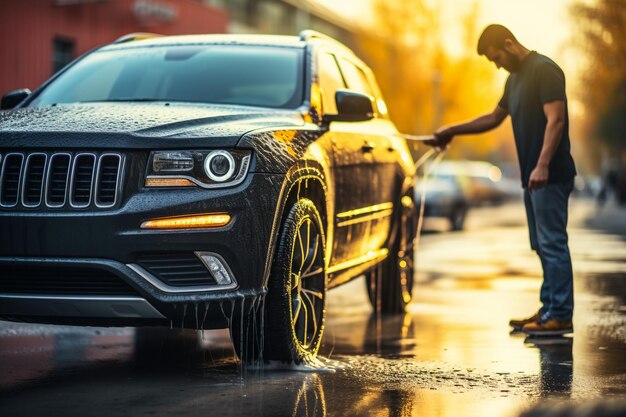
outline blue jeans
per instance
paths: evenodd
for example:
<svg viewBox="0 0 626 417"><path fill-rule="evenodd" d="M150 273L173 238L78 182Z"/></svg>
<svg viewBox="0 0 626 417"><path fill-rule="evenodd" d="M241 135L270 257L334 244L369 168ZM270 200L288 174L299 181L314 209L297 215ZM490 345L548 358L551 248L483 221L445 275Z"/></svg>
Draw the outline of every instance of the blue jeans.
<svg viewBox="0 0 626 417"><path fill-rule="evenodd" d="M574 302L573 297L573 276L571 259L568 246L568 236L566 231L568 216L568 199L573 187L573 180L566 183L549 184L545 187L530 193L528 189L524 189L524 199L529 229L531 248L536 251L540 258L543 271L543 281L540 294L540 298L542 305L540 312L548 317L563 321L571 321L573 313Z"/></svg>

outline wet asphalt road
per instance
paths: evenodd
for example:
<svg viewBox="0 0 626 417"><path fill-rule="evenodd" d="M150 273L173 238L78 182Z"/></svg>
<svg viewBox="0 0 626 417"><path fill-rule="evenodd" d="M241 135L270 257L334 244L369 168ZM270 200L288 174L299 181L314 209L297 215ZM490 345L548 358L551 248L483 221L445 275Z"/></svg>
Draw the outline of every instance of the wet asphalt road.
<svg viewBox="0 0 626 417"><path fill-rule="evenodd" d="M471 211L465 232L427 232L420 240L415 298L405 317L385 318L371 313L362 278L329 293L327 326L321 354L344 366L335 373L242 370L233 355L227 331L197 332L165 329L116 329L34 325L0 322L0 416L92 416L99 415L194 416L517 416L537 406L547 406L549 411L535 410L532 415L574 415L553 410L561 402L591 417L599 407L610 402L613 411L601 415L626 415L626 236L610 233L616 223L626 222L626 210L597 210L589 201L575 200L571 204L570 243L575 273L576 304L573 337L530 339L521 334L511 334L507 324L510 317L526 315L536 309L541 272L538 260L528 247L523 208L519 203ZM429 229L440 228L438 222L427 222ZM606 229L594 231L588 224Z"/></svg>

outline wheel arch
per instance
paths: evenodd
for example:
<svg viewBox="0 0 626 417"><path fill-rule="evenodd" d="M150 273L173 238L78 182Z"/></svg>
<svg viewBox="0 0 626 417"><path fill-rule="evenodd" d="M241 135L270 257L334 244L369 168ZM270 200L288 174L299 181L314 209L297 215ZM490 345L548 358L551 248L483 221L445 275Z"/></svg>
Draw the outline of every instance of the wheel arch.
<svg viewBox="0 0 626 417"><path fill-rule="evenodd" d="M272 227L271 245L268 251L263 282L263 286L266 288L275 251L282 227L291 207L301 198L308 198L314 203L320 215L326 242L325 262L328 263L328 251L332 248L334 201L332 184L327 180L329 175L328 169L318 162L311 160L302 160L288 171L283 182L275 216Z"/></svg>

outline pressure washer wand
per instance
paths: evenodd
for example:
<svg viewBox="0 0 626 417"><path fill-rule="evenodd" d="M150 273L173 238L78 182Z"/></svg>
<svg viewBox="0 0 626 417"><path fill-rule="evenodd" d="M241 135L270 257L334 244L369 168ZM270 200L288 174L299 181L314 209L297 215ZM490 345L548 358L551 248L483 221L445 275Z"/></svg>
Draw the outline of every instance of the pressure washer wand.
<svg viewBox="0 0 626 417"><path fill-rule="evenodd" d="M443 156L445 153L445 149L433 148L426 152L416 161L414 165L416 175L418 170L435 152L439 152L439 154L434 162L438 162ZM419 142L434 141L435 137L431 135L417 135L403 134L406 140L411 141Z"/></svg>
<svg viewBox="0 0 626 417"><path fill-rule="evenodd" d="M416 141L424 141L435 140L434 136L430 135L418 135L402 134L407 140Z"/></svg>

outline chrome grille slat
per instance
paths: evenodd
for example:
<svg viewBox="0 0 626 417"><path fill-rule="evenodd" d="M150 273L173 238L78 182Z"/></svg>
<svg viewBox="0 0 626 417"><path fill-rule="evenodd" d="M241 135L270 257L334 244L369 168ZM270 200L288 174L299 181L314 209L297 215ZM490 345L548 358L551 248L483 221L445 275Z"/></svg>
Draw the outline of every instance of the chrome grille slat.
<svg viewBox="0 0 626 417"><path fill-rule="evenodd" d="M24 161L24 156L19 153L9 153L5 156L0 175L0 206L5 207L14 207L18 204L19 189L22 169Z"/></svg>
<svg viewBox="0 0 626 417"><path fill-rule="evenodd" d="M8 152L0 153L0 208L35 209L41 208L62 209L78 209L91 207L108 208L115 206L119 200L124 159L120 153L76 152L37 152Z"/></svg>
<svg viewBox="0 0 626 417"><path fill-rule="evenodd" d="M47 155L43 153L34 153L27 156L23 175L24 175L22 194L22 205L25 207L35 208L41 204L43 197L43 186L45 178L44 177L47 159Z"/></svg>
<svg viewBox="0 0 626 417"><path fill-rule="evenodd" d="M71 164L71 155L68 153L58 153L51 156L47 175L47 186L45 196L46 206L54 208L57 207L63 207L66 201L67 187L69 180L68 175Z"/></svg>
<svg viewBox="0 0 626 417"><path fill-rule="evenodd" d="M112 207L116 203L117 197L117 187L120 181L121 165L121 156L117 154L108 153L101 156L98 162L98 167L95 196L95 203L97 207L102 208Z"/></svg>
<svg viewBox="0 0 626 417"><path fill-rule="evenodd" d="M88 207L91 201L92 197L93 182L95 173L97 158L95 154L79 154L75 156L72 168L70 198L70 204L72 207L79 208Z"/></svg>

